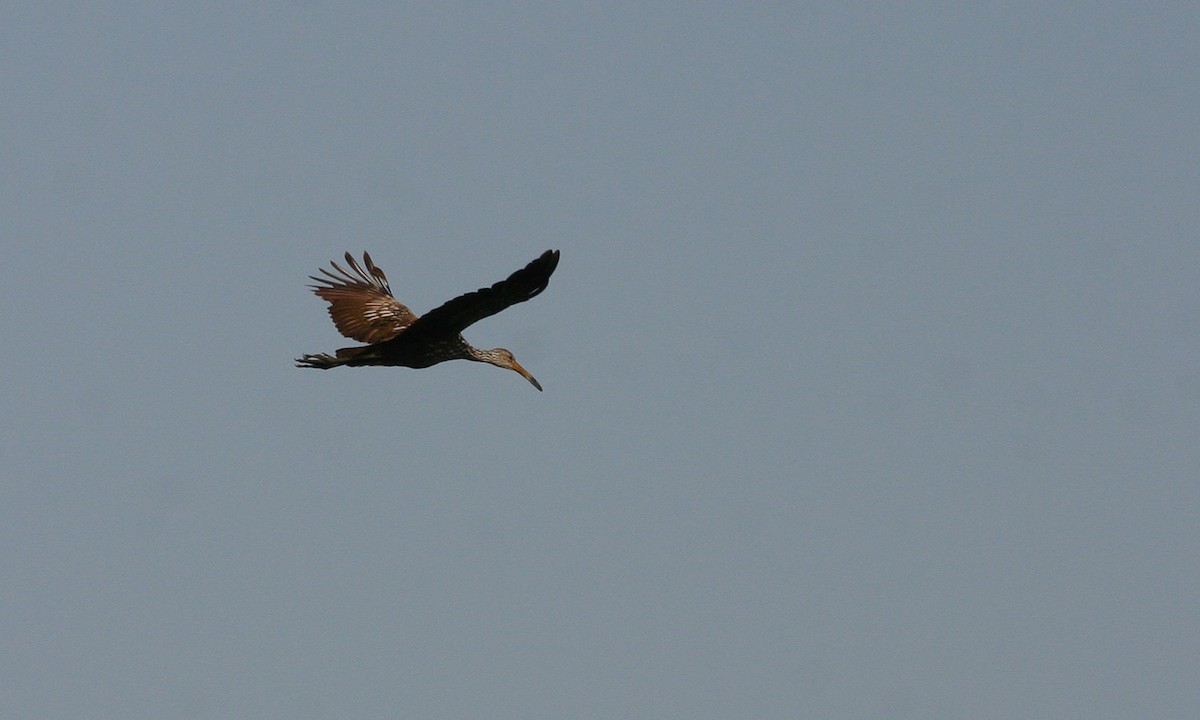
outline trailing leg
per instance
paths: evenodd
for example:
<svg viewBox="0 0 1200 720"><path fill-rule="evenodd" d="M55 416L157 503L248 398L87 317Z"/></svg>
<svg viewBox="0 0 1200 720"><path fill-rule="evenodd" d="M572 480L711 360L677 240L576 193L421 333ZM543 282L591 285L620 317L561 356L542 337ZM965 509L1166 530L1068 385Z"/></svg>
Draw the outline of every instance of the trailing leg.
<svg viewBox="0 0 1200 720"><path fill-rule="evenodd" d="M337 358L328 354L323 353L319 354L308 354L296 359L296 366L306 368L328 369L346 364L346 360Z"/></svg>

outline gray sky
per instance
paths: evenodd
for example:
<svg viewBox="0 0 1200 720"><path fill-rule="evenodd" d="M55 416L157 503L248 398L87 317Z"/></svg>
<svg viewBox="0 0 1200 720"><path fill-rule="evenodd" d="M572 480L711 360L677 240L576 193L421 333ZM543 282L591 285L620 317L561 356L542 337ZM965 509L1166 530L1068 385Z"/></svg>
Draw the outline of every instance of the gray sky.
<svg viewBox="0 0 1200 720"><path fill-rule="evenodd" d="M0 225L6 368L0 391L0 713L6 718L838 718L1191 717L1200 705L1200 450L1200 231L1200 13L1194 4L1024 3L975 10L948 4L703 5L461 4L368 9L298 2L60 6L10 3L0 26ZM427 369L296 370L294 356L344 347L305 277L346 250L368 250L416 312L504 277L550 247L563 258L547 292L467 331L475 345L508 347L547 389L540 394L515 374L463 361Z"/></svg>

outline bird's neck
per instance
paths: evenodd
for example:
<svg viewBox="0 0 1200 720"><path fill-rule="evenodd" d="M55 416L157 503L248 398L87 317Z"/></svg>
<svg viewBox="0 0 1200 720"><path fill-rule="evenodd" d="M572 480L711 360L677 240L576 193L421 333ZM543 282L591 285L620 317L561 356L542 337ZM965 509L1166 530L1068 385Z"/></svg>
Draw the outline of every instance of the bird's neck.
<svg viewBox="0 0 1200 720"><path fill-rule="evenodd" d="M472 360L497 365L502 363L502 357L499 349L481 349L470 347L470 355Z"/></svg>

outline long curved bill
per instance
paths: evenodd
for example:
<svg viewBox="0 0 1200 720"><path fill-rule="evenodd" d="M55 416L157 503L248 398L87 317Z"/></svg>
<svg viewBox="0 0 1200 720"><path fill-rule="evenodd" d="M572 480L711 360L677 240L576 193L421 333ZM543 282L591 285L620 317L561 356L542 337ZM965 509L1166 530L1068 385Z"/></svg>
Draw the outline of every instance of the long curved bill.
<svg viewBox="0 0 1200 720"><path fill-rule="evenodd" d="M534 387L540 391L544 390L543 389L539 382L526 370L513 359L512 365L512 369L517 372L530 382Z"/></svg>

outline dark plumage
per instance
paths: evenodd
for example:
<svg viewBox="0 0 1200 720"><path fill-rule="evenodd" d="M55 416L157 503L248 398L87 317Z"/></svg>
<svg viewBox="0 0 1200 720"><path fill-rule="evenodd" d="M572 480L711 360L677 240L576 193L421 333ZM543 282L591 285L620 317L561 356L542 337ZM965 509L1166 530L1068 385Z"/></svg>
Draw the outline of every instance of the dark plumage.
<svg viewBox="0 0 1200 720"><path fill-rule="evenodd" d="M460 334L465 328L510 306L533 298L546 288L559 260L559 250L549 250L501 282L455 298L419 317L395 299L382 270L375 266L369 254L364 252L362 266L347 251L345 258L349 271L332 261L332 271L321 268L322 277L310 276L318 284L310 285L314 293L329 303L329 313L340 334L368 345L338 349L335 354L306 354L296 360L297 367L326 369L339 366L398 366L424 368L447 360L462 359L484 362L513 370L527 379L540 391L542 386L504 349L481 350L470 346Z"/></svg>

